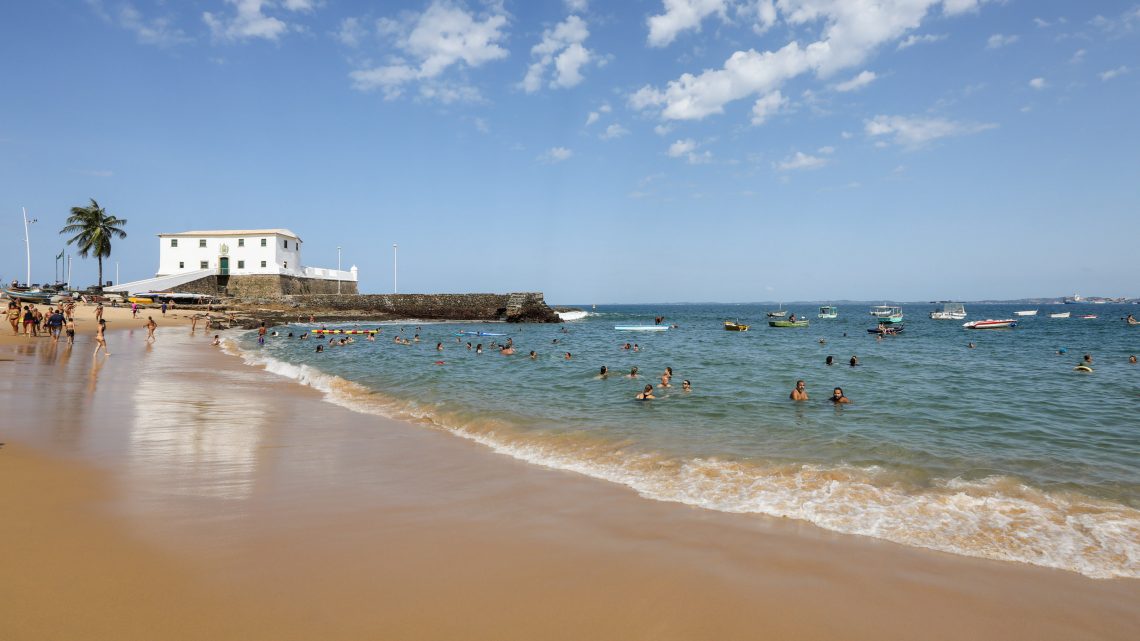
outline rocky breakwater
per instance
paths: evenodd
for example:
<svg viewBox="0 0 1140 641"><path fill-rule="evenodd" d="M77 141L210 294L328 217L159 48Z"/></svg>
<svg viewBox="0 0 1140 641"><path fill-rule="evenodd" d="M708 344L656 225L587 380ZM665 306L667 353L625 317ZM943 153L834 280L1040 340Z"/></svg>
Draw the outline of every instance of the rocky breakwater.
<svg viewBox="0 0 1140 641"><path fill-rule="evenodd" d="M558 315L547 305L541 292L519 292L508 294L381 294L359 295L290 295L268 298L234 299L235 307L244 308L244 313L238 312L242 325L255 326L263 320L274 324L312 319L321 322L333 322L349 320L385 320L408 319L439 320L467 320L556 323L561 321Z"/></svg>

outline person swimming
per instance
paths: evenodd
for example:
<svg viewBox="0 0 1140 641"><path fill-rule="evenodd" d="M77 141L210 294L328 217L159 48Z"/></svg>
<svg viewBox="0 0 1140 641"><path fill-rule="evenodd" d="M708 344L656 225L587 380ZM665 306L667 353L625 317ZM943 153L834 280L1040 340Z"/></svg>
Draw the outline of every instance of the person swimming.
<svg viewBox="0 0 1140 641"><path fill-rule="evenodd" d="M853 355L850 359L849 364L851 367L855 367L859 365L858 361L857 356Z"/></svg>
<svg viewBox="0 0 1140 641"><path fill-rule="evenodd" d="M691 383L688 379L682 381L682 391L686 392L690 392L692 391L691 387Z"/></svg>
<svg viewBox="0 0 1140 641"><path fill-rule="evenodd" d="M564 360L571 360L572 358L572 356L570 352L565 352L564 356Z"/></svg>
<svg viewBox="0 0 1140 641"><path fill-rule="evenodd" d="M533 350L531 350L529 354L530 359L535 360L537 359L537 353Z"/></svg>
<svg viewBox="0 0 1140 641"><path fill-rule="evenodd" d="M844 394L844 393L841 387L834 388L832 397L829 399L832 403L837 404L846 404L851 402Z"/></svg>
<svg viewBox="0 0 1140 641"><path fill-rule="evenodd" d="M608 378L609 371L607 366L604 365L600 367L599 374L598 378L604 379Z"/></svg>
<svg viewBox="0 0 1140 641"><path fill-rule="evenodd" d="M805 401L810 399L806 391L806 385L804 380L797 380L795 387L789 395L790 400L797 401Z"/></svg>
<svg viewBox="0 0 1140 641"><path fill-rule="evenodd" d="M638 378L638 376L639 368L635 366L631 368L630 372L627 376L627 378L633 379Z"/></svg>
<svg viewBox="0 0 1140 641"><path fill-rule="evenodd" d="M656 398L653 393L653 385L647 384L642 391L636 397L637 400L651 400Z"/></svg>
<svg viewBox="0 0 1140 641"><path fill-rule="evenodd" d="M830 366L834 365L834 356L830 355L828 355L825 360L825 365Z"/></svg>
<svg viewBox="0 0 1140 641"><path fill-rule="evenodd" d="M1130 355L1128 361L1131 364L1137 364L1137 356L1135 355Z"/></svg>

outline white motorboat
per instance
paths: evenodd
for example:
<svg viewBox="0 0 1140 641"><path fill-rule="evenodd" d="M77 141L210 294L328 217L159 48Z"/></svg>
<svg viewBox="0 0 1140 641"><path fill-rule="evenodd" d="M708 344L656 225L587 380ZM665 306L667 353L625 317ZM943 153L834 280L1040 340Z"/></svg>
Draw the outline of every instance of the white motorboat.
<svg viewBox="0 0 1140 641"><path fill-rule="evenodd" d="M838 308L834 306L820 306L819 311L818 318L823 319L834 319L838 317Z"/></svg>
<svg viewBox="0 0 1140 641"><path fill-rule="evenodd" d="M1017 321L1013 319L1002 319L998 320L992 319L985 319L987 320L973 321L965 323L962 326L968 329L988 329L1011 328L1016 327Z"/></svg>
<svg viewBox="0 0 1140 641"><path fill-rule="evenodd" d="M932 311L929 318L936 320L964 320L967 316L963 303L956 303L950 302L943 304L942 310Z"/></svg>
<svg viewBox="0 0 1140 641"><path fill-rule="evenodd" d="M1070 318L1071 312L1062 312L1060 313L1052 313L1048 316L1051 318Z"/></svg>
<svg viewBox="0 0 1140 641"><path fill-rule="evenodd" d="M1023 317L1036 316L1039 310L1035 310L1031 310L1015 311L1014 314L1016 316Z"/></svg>

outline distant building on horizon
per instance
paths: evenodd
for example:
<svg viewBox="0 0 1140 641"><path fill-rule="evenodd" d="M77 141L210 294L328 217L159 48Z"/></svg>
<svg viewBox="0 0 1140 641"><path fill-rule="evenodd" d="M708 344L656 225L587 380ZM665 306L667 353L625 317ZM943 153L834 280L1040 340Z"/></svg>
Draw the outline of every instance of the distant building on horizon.
<svg viewBox="0 0 1140 641"><path fill-rule="evenodd" d="M159 234L159 264L154 278L119 284L105 288L109 291L127 291L131 293L158 291L171 291L244 296L256 296L280 294L357 294L358 270L355 265L348 270L304 266L301 255L302 241L298 235L287 229L271 229L221 230L200 230Z"/></svg>

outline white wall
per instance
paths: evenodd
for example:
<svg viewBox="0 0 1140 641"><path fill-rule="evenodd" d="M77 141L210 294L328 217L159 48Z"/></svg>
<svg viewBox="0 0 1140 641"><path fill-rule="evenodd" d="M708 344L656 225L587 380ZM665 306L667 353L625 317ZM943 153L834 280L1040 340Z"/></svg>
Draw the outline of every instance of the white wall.
<svg viewBox="0 0 1140 641"><path fill-rule="evenodd" d="M156 276L172 275L203 269L201 262L206 261L206 269L218 270L222 244L228 246L229 275L268 274L283 274L304 277L346 280L356 280L356 273L349 271L339 271L335 269L305 268L302 262L300 244L296 238L269 234L246 236L195 236L160 237L159 267ZM264 237L267 246L261 247L261 241ZM239 246L239 239L244 239L244 246ZM177 240L177 247L172 246L172 240ZM200 245L204 239L205 247Z"/></svg>

